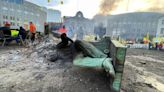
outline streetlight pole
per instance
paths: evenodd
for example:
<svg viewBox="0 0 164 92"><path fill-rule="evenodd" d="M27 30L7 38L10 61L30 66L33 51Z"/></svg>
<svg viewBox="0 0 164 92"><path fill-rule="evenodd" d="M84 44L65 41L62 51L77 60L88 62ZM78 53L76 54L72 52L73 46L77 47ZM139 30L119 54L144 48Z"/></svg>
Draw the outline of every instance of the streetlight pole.
<svg viewBox="0 0 164 92"><path fill-rule="evenodd" d="M77 0L77 8L76 6L77 9L77 13L79 10L79 0Z"/></svg>
<svg viewBox="0 0 164 92"><path fill-rule="evenodd" d="M126 11L129 11L129 8L130 0L128 0L127 4Z"/></svg>

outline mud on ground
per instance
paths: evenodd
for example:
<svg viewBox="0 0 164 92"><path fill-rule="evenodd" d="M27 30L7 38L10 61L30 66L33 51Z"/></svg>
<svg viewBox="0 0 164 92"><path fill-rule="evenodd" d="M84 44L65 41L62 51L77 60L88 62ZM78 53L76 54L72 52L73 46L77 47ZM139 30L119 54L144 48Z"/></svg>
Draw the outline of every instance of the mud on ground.
<svg viewBox="0 0 164 92"><path fill-rule="evenodd" d="M61 54L55 50L55 46L57 43L51 40L47 40L34 48L24 48L12 47L0 48L0 92L109 92L109 84L108 79L101 70L88 69L84 69L77 67L73 66L71 61L67 58L62 58L62 55L55 55L55 53ZM154 51L135 49L128 49L127 54L124 72L122 88L122 92L164 92L164 52ZM54 62L50 62L50 60L54 60ZM50 57L55 57L53 59Z"/></svg>
<svg viewBox="0 0 164 92"><path fill-rule="evenodd" d="M152 50L134 49L128 49L127 52L126 60L125 64L122 88L125 92L164 92L164 52Z"/></svg>
<svg viewBox="0 0 164 92"><path fill-rule="evenodd" d="M56 50L55 47L57 43L52 40L48 40L36 46L27 48L23 48L19 49L18 47L13 48L9 47L1 49L0 52L0 64L0 92L109 92L109 85L108 80L103 71L99 70L89 69L85 69L73 66L72 62L69 58L69 56L63 57L63 54ZM50 60L52 61L54 62L50 62Z"/></svg>

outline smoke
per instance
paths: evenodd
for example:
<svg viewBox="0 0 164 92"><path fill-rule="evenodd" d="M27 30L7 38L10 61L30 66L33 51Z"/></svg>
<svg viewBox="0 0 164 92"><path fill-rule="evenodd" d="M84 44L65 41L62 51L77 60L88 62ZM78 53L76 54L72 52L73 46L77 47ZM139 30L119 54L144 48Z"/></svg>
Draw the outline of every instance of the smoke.
<svg viewBox="0 0 164 92"><path fill-rule="evenodd" d="M115 10L118 6L118 5L121 0L102 0L100 6L100 14L106 15L111 13L111 11Z"/></svg>
<svg viewBox="0 0 164 92"><path fill-rule="evenodd" d="M99 13L105 15L113 14L117 14L131 12L136 12L140 11L145 12L164 12L164 0L102 0L100 5L100 9Z"/></svg>

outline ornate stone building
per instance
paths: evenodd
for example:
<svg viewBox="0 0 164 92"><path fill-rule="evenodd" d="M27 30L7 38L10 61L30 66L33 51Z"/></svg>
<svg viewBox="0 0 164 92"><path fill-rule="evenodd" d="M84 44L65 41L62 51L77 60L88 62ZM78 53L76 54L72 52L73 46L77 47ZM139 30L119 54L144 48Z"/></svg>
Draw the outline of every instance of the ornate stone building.
<svg viewBox="0 0 164 92"><path fill-rule="evenodd" d="M76 36L77 39L81 39L80 40L84 38L84 35L92 35L94 32L94 25L93 21L84 17L82 12L78 11L80 12L77 12L76 16L67 18L64 19L64 24L69 31L68 32L68 36L71 37L71 38Z"/></svg>

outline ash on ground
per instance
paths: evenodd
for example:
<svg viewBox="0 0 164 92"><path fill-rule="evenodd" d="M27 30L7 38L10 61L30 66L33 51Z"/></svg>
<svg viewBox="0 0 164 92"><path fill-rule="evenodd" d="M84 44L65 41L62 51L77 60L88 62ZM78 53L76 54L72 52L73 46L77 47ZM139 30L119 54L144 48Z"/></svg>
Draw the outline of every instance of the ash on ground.
<svg viewBox="0 0 164 92"><path fill-rule="evenodd" d="M100 70L88 69L79 68L72 65L72 57L70 51L66 49L63 50L69 53L64 54L56 49L56 44L60 41L52 37L49 38L45 38L43 42L37 45L32 46L28 48L10 47L5 47L2 49L0 49L0 92L110 92L108 79L104 73ZM164 52L155 51L139 49L128 49L126 59L123 77L121 92L164 92ZM66 54L70 54L67 57Z"/></svg>
<svg viewBox="0 0 164 92"><path fill-rule="evenodd" d="M28 48L10 47L5 47L7 48L0 49L0 81L0 92L109 92L109 86L108 79L103 72L99 70L89 69L85 69L73 66L72 61L72 59L70 51L66 50L67 51L69 55L67 56L56 49L56 45L59 41L59 40L52 37L48 38L45 38L45 40L39 44L32 46Z"/></svg>

